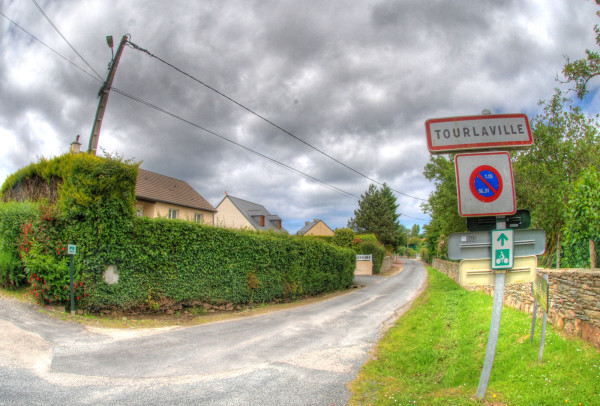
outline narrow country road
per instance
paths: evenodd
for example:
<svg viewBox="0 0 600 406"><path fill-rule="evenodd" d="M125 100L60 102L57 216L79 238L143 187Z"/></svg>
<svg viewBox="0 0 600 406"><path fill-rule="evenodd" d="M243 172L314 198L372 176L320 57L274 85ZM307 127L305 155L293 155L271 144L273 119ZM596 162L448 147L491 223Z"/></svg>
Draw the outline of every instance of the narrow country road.
<svg viewBox="0 0 600 406"><path fill-rule="evenodd" d="M248 318L191 327L156 330L104 330L89 328L73 323L54 320L40 313L34 307L0 297L0 405L45 405L50 404L93 405L97 404L142 405L174 404L185 405L345 405L351 397L346 385L353 380L384 330L400 316L426 285L426 271L419 261L405 260L402 271L393 276L356 277L356 282L367 287L322 302Z"/></svg>

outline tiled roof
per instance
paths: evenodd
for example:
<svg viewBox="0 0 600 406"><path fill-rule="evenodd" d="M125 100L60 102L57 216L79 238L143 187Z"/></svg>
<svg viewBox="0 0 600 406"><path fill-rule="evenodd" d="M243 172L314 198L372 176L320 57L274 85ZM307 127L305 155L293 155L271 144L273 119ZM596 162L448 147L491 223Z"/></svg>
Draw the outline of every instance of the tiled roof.
<svg viewBox="0 0 600 406"><path fill-rule="evenodd" d="M296 234L299 235L303 235L307 232L319 222L321 220L316 219L312 222L305 222L305 224L302 228L298 230Z"/></svg>
<svg viewBox="0 0 600 406"><path fill-rule="evenodd" d="M281 230L274 224L270 221L279 221L282 219L277 215L270 214L264 206L238 198L227 194L224 199L229 198L230 200L254 227L257 230L266 230L285 231L282 226ZM265 226L260 226L260 216L265 216Z"/></svg>
<svg viewBox="0 0 600 406"><path fill-rule="evenodd" d="M139 169L135 190L137 199L161 202L201 210L216 212L217 210L188 184L184 181L141 169Z"/></svg>

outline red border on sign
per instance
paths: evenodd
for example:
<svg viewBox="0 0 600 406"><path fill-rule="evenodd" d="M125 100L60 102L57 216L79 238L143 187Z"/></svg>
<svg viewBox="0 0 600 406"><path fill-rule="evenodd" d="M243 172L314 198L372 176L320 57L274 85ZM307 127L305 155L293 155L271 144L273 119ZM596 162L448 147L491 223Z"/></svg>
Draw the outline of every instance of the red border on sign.
<svg viewBox="0 0 600 406"><path fill-rule="evenodd" d="M505 189L503 193L511 193L512 203L514 208L512 211L500 212L495 212L491 211L483 213L471 214L472 213L467 214L463 212L461 202L462 199L461 192L459 185L460 181L458 170L458 166L457 162L459 157L464 156L474 156L497 155L507 155L509 160L510 178L513 179L513 174L512 165L510 162L510 154L507 152L481 152L477 153L469 153L457 154L454 159L456 173L457 191L459 215L462 217L480 217L491 216L510 215L516 213L516 199L514 187L514 179L512 190L506 191Z"/></svg>
<svg viewBox="0 0 600 406"><path fill-rule="evenodd" d="M470 177L469 183L470 189L474 197L480 201L487 203L492 202L498 199L502 192L503 186L503 182L502 178L499 173L494 167L487 165L482 165L474 169ZM490 171L497 177L498 181L498 186L497 190L494 190L494 194L491 196L482 196L478 191L475 186L475 178L479 177L479 179L492 189L494 188L484 179L479 175L480 172L485 170Z"/></svg>
<svg viewBox="0 0 600 406"><path fill-rule="evenodd" d="M454 151L469 150L486 149L496 147L511 147L516 148L529 146L533 144L533 138L528 118L526 114L498 114L494 115L485 115L471 116L453 117L429 119L425 122L428 150L433 153L441 153ZM516 118L524 118L526 125L526 129L528 136L528 140L522 141L503 141L483 143L469 143L457 145L433 146L431 130L431 124L436 123L461 121L503 119Z"/></svg>

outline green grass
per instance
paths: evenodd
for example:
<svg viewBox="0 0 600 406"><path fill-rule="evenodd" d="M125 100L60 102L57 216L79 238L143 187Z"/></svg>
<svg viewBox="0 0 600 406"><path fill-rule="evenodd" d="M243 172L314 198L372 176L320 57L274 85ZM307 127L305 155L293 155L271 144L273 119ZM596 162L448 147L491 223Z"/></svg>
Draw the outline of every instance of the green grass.
<svg viewBox="0 0 600 406"><path fill-rule="evenodd" d="M538 318L533 344L530 343L531 316L504 306L493 369L484 402L475 397L485 356L492 309L492 298L480 292L469 292L461 288L450 279L432 268L428 268L429 280L428 288L407 313L389 330L376 349L373 359L364 366L351 386L352 394L351 405L469 405L475 404L518 405L600 405L600 351L580 340L568 338L557 332L548 323L542 364L537 361L541 334L541 319Z"/></svg>

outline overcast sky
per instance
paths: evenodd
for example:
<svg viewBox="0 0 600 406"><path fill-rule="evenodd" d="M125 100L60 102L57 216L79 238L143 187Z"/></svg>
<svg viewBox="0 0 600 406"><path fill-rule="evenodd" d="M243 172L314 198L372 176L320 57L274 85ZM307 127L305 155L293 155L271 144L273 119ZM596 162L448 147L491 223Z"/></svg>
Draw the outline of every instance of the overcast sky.
<svg viewBox="0 0 600 406"><path fill-rule="evenodd" d="M428 222L420 207L434 187L421 173L429 159L423 122L429 118L480 114L485 107L495 113L526 113L532 118L539 112L538 100L551 98L565 55L573 59L584 57L585 48L595 49L596 4L587 0L379 1L173 1L35 0L80 56L102 77L102 81L66 43L31 0L0 0L1 12L48 46L52 51L0 15L0 180L31 162L65 153L77 135L81 135L82 148L87 148L98 100L97 95L112 55L104 37L114 35L115 51L122 35L130 34L129 40L264 117L306 143L296 139L155 58L128 46L124 49L113 87L172 113L194 124L184 122L117 93L111 92L99 140L99 149L141 162L144 169L185 180L216 207L225 193L263 205L283 219L283 227L293 233L315 217L323 220L332 228L345 227L372 180L387 184L398 193L400 222L408 227ZM200 126L339 189L335 191L196 127ZM309 144L354 170L349 169L305 144ZM596 99L587 105L597 112Z"/></svg>

